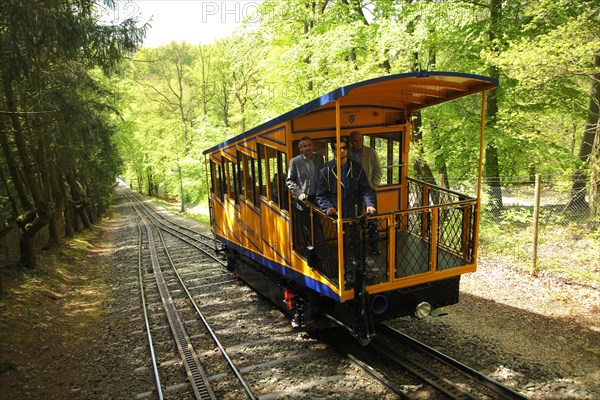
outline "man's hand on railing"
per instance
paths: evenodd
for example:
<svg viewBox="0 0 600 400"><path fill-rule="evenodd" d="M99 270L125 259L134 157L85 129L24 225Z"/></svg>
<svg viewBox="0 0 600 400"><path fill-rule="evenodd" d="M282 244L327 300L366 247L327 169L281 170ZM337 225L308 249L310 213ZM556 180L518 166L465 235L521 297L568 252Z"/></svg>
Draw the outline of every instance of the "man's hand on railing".
<svg viewBox="0 0 600 400"><path fill-rule="evenodd" d="M327 215L333 218L337 218L338 215L336 209L332 207L327 210Z"/></svg>

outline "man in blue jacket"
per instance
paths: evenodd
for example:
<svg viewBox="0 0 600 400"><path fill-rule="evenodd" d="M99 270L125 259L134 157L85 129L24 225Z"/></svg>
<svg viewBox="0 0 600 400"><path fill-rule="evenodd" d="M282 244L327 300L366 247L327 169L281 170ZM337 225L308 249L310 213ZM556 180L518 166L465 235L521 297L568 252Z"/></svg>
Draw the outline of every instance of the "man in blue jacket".
<svg viewBox="0 0 600 400"><path fill-rule="evenodd" d="M376 212L374 194L371 188L367 177L360 163L353 160L349 159L349 144L347 136L340 139L340 156L342 196L342 218L354 218L362 213L362 205L365 205L367 214L373 214ZM316 196L318 205L321 211L334 218L338 217L337 190L337 173L336 158L328 162L320 171L319 179ZM336 144L332 143L331 145L335 155L336 149Z"/></svg>
<svg viewBox="0 0 600 400"><path fill-rule="evenodd" d="M360 131L354 131L350 133L349 137L352 150L349 156L349 158L359 162L363 168L367 177L370 186L373 191L373 198L375 202L374 207L377 208L377 197L376 190L379 186L383 174L379 158L375 149L364 145L364 137ZM376 219L369 221L369 232L371 251L372 254L379 254L378 237L378 223Z"/></svg>
<svg viewBox="0 0 600 400"><path fill-rule="evenodd" d="M349 142L347 137L341 137L340 142L340 156L342 209L341 218L354 218L363 213L362 207L364 203L368 214L376 213L374 195L362 166L357 162L348 158ZM338 218L337 183L337 165L335 157L321 169L317 191L317 202L320 210L333 218ZM344 278L347 289L356 282L355 275L359 264L361 247L359 242L361 237L355 225L345 227L344 240ZM332 148L335 154L336 144L332 143Z"/></svg>

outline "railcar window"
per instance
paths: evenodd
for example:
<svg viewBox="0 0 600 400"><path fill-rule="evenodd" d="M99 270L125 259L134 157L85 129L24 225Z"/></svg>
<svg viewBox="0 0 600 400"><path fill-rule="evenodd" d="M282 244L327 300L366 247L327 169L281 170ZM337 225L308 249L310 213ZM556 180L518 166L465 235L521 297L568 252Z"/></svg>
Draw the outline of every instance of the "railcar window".
<svg viewBox="0 0 600 400"><path fill-rule="evenodd" d="M287 154L270 147L259 145L259 151L258 170L260 178L260 195L275 203L279 207L286 210L289 208L288 190L285 181L287 173Z"/></svg>
<svg viewBox="0 0 600 400"><path fill-rule="evenodd" d="M288 166L287 154L283 152L278 151L278 174L279 178L278 182L279 188L279 193L283 194L279 197L279 204L281 209L288 210L289 206L288 189L286 181Z"/></svg>
<svg viewBox="0 0 600 400"><path fill-rule="evenodd" d="M225 161L226 166L227 178L227 187L228 191L227 192L229 197L234 200L235 204L239 202L238 193L237 182L237 171L236 164L228 160Z"/></svg>
<svg viewBox="0 0 600 400"><path fill-rule="evenodd" d="M254 158L250 158L251 167L253 182L252 181L253 187L253 199L254 205L258 207L259 201L259 177L258 162L259 161Z"/></svg>
<svg viewBox="0 0 600 400"><path fill-rule="evenodd" d="M254 159L246 154L242 154L241 159L242 163L240 169L240 177L242 181L242 186L243 190L241 192L248 202L254 205L257 205L257 201L256 168L256 163Z"/></svg>
<svg viewBox="0 0 600 400"><path fill-rule="evenodd" d="M270 195L269 200L278 203L279 199L279 185L277 184L280 175L278 171L277 164L277 152L275 149L267 147L266 150L267 167L268 169L267 173L269 178L269 191Z"/></svg>
<svg viewBox="0 0 600 400"><path fill-rule="evenodd" d="M267 194L266 189L266 166L265 147L262 145L258 145L258 153L259 157L258 164L258 181L259 195L266 198Z"/></svg>
<svg viewBox="0 0 600 400"><path fill-rule="evenodd" d="M392 149L392 181L391 183L400 183L401 177L401 170L403 165L402 154L402 142L399 140L393 140L391 145Z"/></svg>
<svg viewBox="0 0 600 400"><path fill-rule="evenodd" d="M330 158L329 152L330 148L330 139L312 139L313 146L313 150L315 153L323 155L325 162L327 162ZM301 153L298 147L299 140L294 141L292 146L293 152L292 157L300 155ZM287 161L285 164L287 165Z"/></svg>
<svg viewBox="0 0 600 400"><path fill-rule="evenodd" d="M211 161L210 164L210 193L214 195L218 194L217 193L217 177L216 179L217 171L217 167L213 161Z"/></svg>
<svg viewBox="0 0 600 400"><path fill-rule="evenodd" d="M236 204L240 203L239 202L240 187L239 170L238 165L232 161L231 166L232 164L233 173L232 177L233 197Z"/></svg>
<svg viewBox="0 0 600 400"><path fill-rule="evenodd" d="M219 167L215 162L211 160L210 164L211 184L211 190L210 188L212 194L217 197L222 198L221 182L219 176Z"/></svg>
<svg viewBox="0 0 600 400"><path fill-rule="evenodd" d="M402 156L402 135L399 131L392 133L388 133L364 135L365 145L375 149L379 157L383 172L381 181L381 185L391 185L400 183L401 175L400 171L403 165ZM334 159L335 153L328 144L321 153L328 159ZM330 143L336 141L334 136L325 142Z"/></svg>
<svg viewBox="0 0 600 400"><path fill-rule="evenodd" d="M225 185L226 185L224 177L223 165L211 162L213 174L212 175L214 192L222 202L224 201Z"/></svg>
<svg viewBox="0 0 600 400"><path fill-rule="evenodd" d="M381 183L381 185L390 185L400 183L401 175L400 171L403 165L402 156L402 140L401 133L393 133L391 134L386 134L382 137L372 136L370 138L369 146L375 148L379 157L383 172Z"/></svg>
<svg viewBox="0 0 600 400"><path fill-rule="evenodd" d="M227 189L226 176L225 170L223 165L222 162L219 166L218 170L220 193L220 197L221 201L224 201L224 197Z"/></svg>
<svg viewBox="0 0 600 400"><path fill-rule="evenodd" d="M245 184L247 179L245 178L246 174L244 163L243 156L241 152L237 151L236 153L237 157L237 172L238 172L236 181L236 185L239 189L239 196L246 198L245 190L246 190Z"/></svg>

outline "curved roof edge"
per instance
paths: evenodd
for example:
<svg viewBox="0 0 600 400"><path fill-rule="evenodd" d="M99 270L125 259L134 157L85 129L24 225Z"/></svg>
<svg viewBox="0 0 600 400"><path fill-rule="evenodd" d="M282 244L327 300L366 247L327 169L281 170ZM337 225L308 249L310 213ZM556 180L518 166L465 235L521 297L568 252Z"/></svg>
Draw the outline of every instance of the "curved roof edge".
<svg viewBox="0 0 600 400"><path fill-rule="evenodd" d="M383 76L340 87L296 108L233 137L221 143L203 151L204 155L219 148L228 146L230 144L246 137L267 129L280 123L307 113L319 107L334 101L349 94L352 90L360 87L395 79L405 78L450 77L473 79L487 82L497 87L499 80L481 75L442 71L430 71L424 70L418 72L406 73Z"/></svg>

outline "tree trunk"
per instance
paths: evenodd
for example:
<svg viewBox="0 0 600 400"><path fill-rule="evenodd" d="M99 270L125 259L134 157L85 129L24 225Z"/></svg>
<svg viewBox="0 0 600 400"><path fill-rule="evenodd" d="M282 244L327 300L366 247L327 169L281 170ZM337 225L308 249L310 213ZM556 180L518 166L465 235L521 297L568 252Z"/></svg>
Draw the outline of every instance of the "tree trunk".
<svg viewBox="0 0 600 400"><path fill-rule="evenodd" d="M87 201L86 202L87 206L86 210L88 215L88 218L91 224L96 224L97 220L97 212L96 203L95 199L86 196ZM85 189L85 193L92 193L92 189L90 187L89 182L86 182Z"/></svg>
<svg viewBox="0 0 600 400"><path fill-rule="evenodd" d="M3 172L1 168L0 169L0 181L5 189L6 195L7 196L11 206L13 217L14 218L15 218L19 215L18 209L17 202L10 190L8 183L8 181Z"/></svg>
<svg viewBox="0 0 600 400"><path fill-rule="evenodd" d="M45 199L50 206L48 207L49 217L49 234L50 238L49 243L52 246L58 246L61 242L61 235L59 231L59 223L57 220L57 209L58 205L55 201L55 191L52 177L54 165L50 166L47 155L46 150L48 147L46 141L46 132L38 128L35 132L38 139L36 153L36 158L39 165L39 174Z"/></svg>
<svg viewBox="0 0 600 400"><path fill-rule="evenodd" d="M498 148L494 140L493 129L489 129L490 135L487 137L485 149L485 166L484 173L488 187L489 201L489 207L491 212L496 216L500 215L503 209L502 193L502 189L500 184ZM489 43L493 51L499 51L496 47L497 30L500 23L501 0L491 0L490 7L490 24L488 34ZM487 126L494 128L497 119L498 105L497 93L495 90L488 92L486 108ZM490 67L490 74L492 78L499 79L499 73L498 69L494 67Z"/></svg>
<svg viewBox="0 0 600 400"><path fill-rule="evenodd" d="M597 128L596 135L590 158L590 182L591 180L590 189L590 219L595 221L597 225L600 221L597 220L600 219L600 118Z"/></svg>
<svg viewBox="0 0 600 400"><path fill-rule="evenodd" d="M591 167L590 162L590 158L598 133L598 129L600 118L600 72L593 75L589 104L588 103L587 122L584 128L583 135L579 151L578 157L582 164L581 168L573 174L572 192L569 204L569 208L576 210L586 209L587 210L589 206L585 199L586 195L587 170ZM600 68L600 56L595 56L595 66ZM599 194L591 194L591 197L597 197ZM592 183L592 191L596 188Z"/></svg>
<svg viewBox="0 0 600 400"><path fill-rule="evenodd" d="M73 216L71 204L70 204L67 192L66 183L60 180L58 182L61 193L63 212L65 228L65 236L71 239L74 235L74 216Z"/></svg>
<svg viewBox="0 0 600 400"><path fill-rule="evenodd" d="M486 140L485 153L485 161L484 170L485 180L488 187L489 202L488 206L491 213L496 216L500 216L503 210L502 187L501 188L498 148L494 141L493 129L489 129L490 134ZM488 125L494 126L498 110L498 104L495 90L488 94L486 108L486 114L488 121ZM497 78L499 74L496 68L492 68L492 77Z"/></svg>
<svg viewBox="0 0 600 400"><path fill-rule="evenodd" d="M69 203L70 212L72 216L73 228L74 232L81 232L81 220L78 213L75 205L71 202L72 203Z"/></svg>
<svg viewBox="0 0 600 400"><path fill-rule="evenodd" d="M16 194L21 205L25 209L34 209L26 189L25 184L19 171L19 167L12 149L9 144L10 142L7 133L9 130L8 124L4 124L4 119L0 117L0 143L10 178L17 193Z"/></svg>
<svg viewBox="0 0 600 400"><path fill-rule="evenodd" d="M154 194L153 189L153 185L152 172L150 171L148 171L147 176L147 189L148 195L152 197Z"/></svg>
<svg viewBox="0 0 600 400"><path fill-rule="evenodd" d="M75 172L71 169L67 175L67 179L70 189L72 199L72 203L74 210L76 214L80 219L86 229L91 229L92 225L89 220L86 210L88 207L86 196L83 189L75 177ZM77 233L80 229L78 221L75 221L74 227Z"/></svg>
<svg viewBox="0 0 600 400"><path fill-rule="evenodd" d="M435 178L430 167L423 156L422 139L422 123L421 112L419 111L413 113L413 131L411 137L411 141L413 144L412 150L415 156L414 163L414 167L417 177L431 184L435 184Z"/></svg>
<svg viewBox="0 0 600 400"><path fill-rule="evenodd" d="M21 236L20 241L20 257L22 265L26 267L33 268L37 267L37 253L35 243L35 236Z"/></svg>
<svg viewBox="0 0 600 400"><path fill-rule="evenodd" d="M47 202L42 193L42 189L36 173L27 141L22 126L16 99L13 89L11 80L5 73L3 76L3 94L5 98L5 104L9 113L9 118L11 122L16 152L21 163L23 174L25 179L22 184L22 189L26 188L31 196L33 202L29 202L29 198L23 193L24 206L26 210L18 220L23 221L27 220L29 222L19 224L19 228L21 232L21 237L24 247L25 252L21 252L21 259L24 265L34 268L36 264L36 260L35 247L31 243L34 239L36 233L49 222L50 211ZM13 177L20 179L20 175L17 170ZM30 252L33 247L33 253ZM15 184L15 188L19 184ZM0 53L2 49L0 46Z"/></svg>
<svg viewBox="0 0 600 400"><path fill-rule="evenodd" d="M6 296L6 291L4 286L3 273L0 269L0 299L5 298Z"/></svg>

